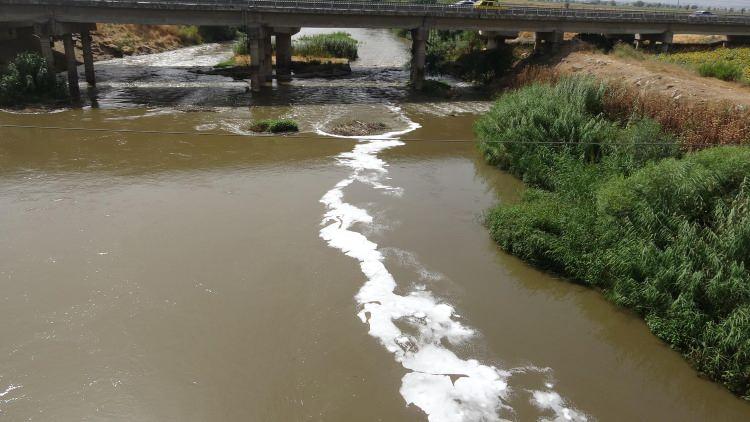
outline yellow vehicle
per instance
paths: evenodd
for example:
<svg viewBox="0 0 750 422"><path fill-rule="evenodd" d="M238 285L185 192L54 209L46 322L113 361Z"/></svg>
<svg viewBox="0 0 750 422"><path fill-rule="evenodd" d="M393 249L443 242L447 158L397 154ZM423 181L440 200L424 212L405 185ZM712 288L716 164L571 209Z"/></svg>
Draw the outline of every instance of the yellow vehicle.
<svg viewBox="0 0 750 422"><path fill-rule="evenodd" d="M496 0L479 0L475 2L473 7L477 9L483 9L500 10L508 8L503 5L500 1Z"/></svg>

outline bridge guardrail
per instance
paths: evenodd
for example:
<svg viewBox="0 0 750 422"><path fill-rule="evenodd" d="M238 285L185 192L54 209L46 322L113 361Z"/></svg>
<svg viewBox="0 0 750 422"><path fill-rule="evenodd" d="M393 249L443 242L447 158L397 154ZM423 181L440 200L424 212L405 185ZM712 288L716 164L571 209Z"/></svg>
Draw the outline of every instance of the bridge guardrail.
<svg viewBox="0 0 750 422"><path fill-rule="evenodd" d="M644 9L625 9L541 7L536 7L511 3L503 3L499 9L479 9L471 7L457 7L451 4L401 1L333 0L158 0L0 0L0 4L59 6L147 8L172 9L176 7L189 8L214 8L224 10L236 10L272 12L281 10L320 14L331 13L349 14L355 12L366 12L397 15L421 15L431 17L468 17L493 19L548 19L557 20L641 22L728 25L750 25L750 16L725 14L710 16L692 16L686 12L649 11Z"/></svg>

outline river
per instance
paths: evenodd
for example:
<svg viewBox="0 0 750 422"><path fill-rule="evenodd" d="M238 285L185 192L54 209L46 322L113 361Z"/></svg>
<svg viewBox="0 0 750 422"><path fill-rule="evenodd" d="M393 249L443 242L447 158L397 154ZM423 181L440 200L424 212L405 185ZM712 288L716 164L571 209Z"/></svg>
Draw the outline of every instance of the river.
<svg viewBox="0 0 750 422"><path fill-rule="evenodd" d="M0 420L67 421L107 420L168 421L418 421L540 420L665 421L737 421L750 419L750 406L718 385L698 377L683 358L655 338L639 318L608 303L601 294L536 270L499 250L481 223L483 212L498 202L518 200L523 184L484 163L472 144L472 121L490 105L486 95L464 87L457 99L437 100L410 95L405 87L408 46L387 31L350 30L362 45L351 78L300 80L253 97L245 82L195 72L227 57L227 45L205 45L170 52L98 63L97 107L42 113L0 112L0 124L26 126L0 129ZM286 116L300 121L302 134L296 137L252 136L247 130L251 119ZM389 133L358 139L327 136L331 124L350 119L385 122ZM27 126L82 128L96 131L31 128Z"/></svg>

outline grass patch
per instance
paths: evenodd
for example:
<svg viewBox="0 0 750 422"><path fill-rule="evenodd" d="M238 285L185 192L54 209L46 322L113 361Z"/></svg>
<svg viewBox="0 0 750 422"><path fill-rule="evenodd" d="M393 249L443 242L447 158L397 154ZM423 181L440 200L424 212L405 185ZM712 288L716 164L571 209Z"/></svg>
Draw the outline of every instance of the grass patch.
<svg viewBox="0 0 750 422"><path fill-rule="evenodd" d="M742 81L746 83L750 83L750 47L744 47L728 48L723 47L702 51L683 52L656 56L662 61L684 65L696 69L703 75L704 70L707 73L703 76L719 77L721 80L725 77L734 78L729 80Z"/></svg>
<svg viewBox="0 0 750 422"><path fill-rule="evenodd" d="M38 102L57 101L68 99L67 84L63 79L57 77L54 72L48 69L46 60L36 53L26 52L18 55L11 61L5 70L0 76L0 104L16 106Z"/></svg>
<svg viewBox="0 0 750 422"><path fill-rule="evenodd" d="M487 160L523 179L530 187L519 204L498 206L487 215L487 224L494 240L506 250L538 266L567 276L578 282L602 289L609 299L643 316L651 331L684 355L701 371L745 398L750 398L750 254L750 147L717 147L694 153L683 153L679 138L653 119L631 113L625 120L608 111L611 88L586 78L564 78L554 83L530 85L504 95L476 125L479 147Z"/></svg>
<svg viewBox="0 0 750 422"><path fill-rule="evenodd" d="M328 58L344 58L355 61L358 57L357 41L349 34L345 32L334 32L336 33L319 34L304 36L293 41L293 54L300 56Z"/></svg>
<svg viewBox="0 0 750 422"><path fill-rule="evenodd" d="M727 61L716 61L718 62L703 63L698 66L698 73L704 77L712 77L727 81L740 81L743 77L743 68L738 64Z"/></svg>
<svg viewBox="0 0 750 422"><path fill-rule="evenodd" d="M299 131L297 122L289 119L265 119L257 121L252 124L250 129L255 132L280 133L298 132Z"/></svg>
<svg viewBox="0 0 750 422"><path fill-rule="evenodd" d="M643 52L635 49L632 45L623 43L616 43L612 49L611 54L619 58L641 61L645 60L648 56Z"/></svg>
<svg viewBox="0 0 750 422"><path fill-rule="evenodd" d="M215 67L218 68L228 68L232 67L236 65L235 57L231 57L216 64Z"/></svg>

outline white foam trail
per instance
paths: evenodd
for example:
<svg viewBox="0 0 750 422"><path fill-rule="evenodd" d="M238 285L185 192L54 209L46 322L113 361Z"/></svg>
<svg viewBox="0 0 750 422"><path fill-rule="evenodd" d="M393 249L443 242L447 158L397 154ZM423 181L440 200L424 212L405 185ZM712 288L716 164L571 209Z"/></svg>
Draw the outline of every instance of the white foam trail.
<svg viewBox="0 0 750 422"><path fill-rule="evenodd" d="M556 416L552 419L543 418L539 420L543 422L560 422L575 421L586 422L587 418L585 415L565 405L565 402L558 393L551 391L533 391L532 394L531 403L538 407L539 409L552 411Z"/></svg>
<svg viewBox="0 0 750 422"><path fill-rule="evenodd" d="M12 384L8 386L4 391L0 392L0 398L4 397L6 395L12 391L16 389L18 389L22 387L19 385L14 385Z"/></svg>
<svg viewBox="0 0 750 422"><path fill-rule="evenodd" d="M358 260L367 280L355 297L361 309L358 315L362 321L369 324L369 334L377 339L409 372L403 377L400 392L407 404L414 404L423 410L432 422L453 421L500 420L499 411L506 406L503 401L508 391L506 380L510 374L493 366L483 364L473 359L462 359L443 345L444 341L454 345L464 342L474 334L473 330L456 321L453 306L441 302L428 291L420 288L404 296L394 293L396 282L384 264L384 257L375 244L360 233L352 230L356 224L372 224L372 217L365 210L343 201L343 189L357 181L367 184L377 189L394 191L398 189L380 183L386 173L387 164L376 156L379 152L404 144L395 138L419 127L417 123L409 121L407 129L377 136L355 137L360 141L353 150L339 155L337 161L353 170L351 175L338 183L322 197L321 201L326 207L320 235L329 245ZM396 321L408 323L416 331L412 334L405 333L396 325Z"/></svg>

